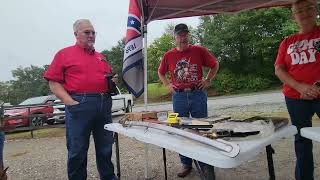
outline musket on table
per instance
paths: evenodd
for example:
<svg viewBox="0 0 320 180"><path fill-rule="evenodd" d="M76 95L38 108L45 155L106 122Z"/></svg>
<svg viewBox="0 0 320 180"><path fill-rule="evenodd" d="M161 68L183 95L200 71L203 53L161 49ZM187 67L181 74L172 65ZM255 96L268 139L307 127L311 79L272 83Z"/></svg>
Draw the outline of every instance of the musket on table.
<svg viewBox="0 0 320 180"><path fill-rule="evenodd" d="M215 148L221 153L227 156L232 157L236 157L240 152L240 148L238 144L233 142L229 142L221 139L210 139L197 134L193 133L166 125L142 121L125 121L121 124L126 127L138 126L142 127L155 129L167 132L171 134L178 135L198 142L211 146Z"/></svg>
<svg viewBox="0 0 320 180"><path fill-rule="evenodd" d="M228 117L218 118L196 119L196 121L208 122L203 124L181 123L170 123L153 119L132 120L126 116L118 122L125 127L129 127L136 126L145 127L146 129L150 128L159 130L175 135L181 136L191 140L205 144L213 147L223 154L230 157L236 157L240 153L240 149L239 145L235 142L226 141L226 140L220 138L231 137L245 137L253 135L267 135L282 127L283 126L288 124L288 120L284 118L263 117L257 116L249 118L242 120L233 120ZM241 124L246 127L234 127L229 125L232 124L236 125ZM227 124L224 126L225 122ZM263 124L259 124L259 122Z"/></svg>

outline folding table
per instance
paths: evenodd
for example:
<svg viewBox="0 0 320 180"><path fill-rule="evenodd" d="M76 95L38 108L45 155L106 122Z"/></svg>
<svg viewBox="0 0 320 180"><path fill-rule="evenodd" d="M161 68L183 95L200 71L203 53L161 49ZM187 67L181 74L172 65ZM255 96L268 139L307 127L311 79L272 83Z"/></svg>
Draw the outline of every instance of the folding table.
<svg viewBox="0 0 320 180"><path fill-rule="evenodd" d="M261 137L251 140L232 141L240 145L240 153L234 158L221 154L218 150L210 146L179 136L168 133L160 130L150 128L131 126L133 127L124 127L118 123L114 123L110 124L106 124L104 129L115 132L115 136L117 165L118 170L117 174L120 179L120 167L118 133L135 139L142 142L152 144L163 148L164 159L165 161L165 149L171 150L198 161L220 168L233 168L245 162L253 159L266 148L270 180L275 178L272 155L274 151L271 145L274 142L284 138L289 138L293 136L297 133L296 126L288 125L280 128L271 135L266 137ZM165 167L165 179L166 177L166 169Z"/></svg>
<svg viewBox="0 0 320 180"><path fill-rule="evenodd" d="M302 128L301 131L301 136L303 136L304 137L315 141L320 142L320 127L304 127L306 128Z"/></svg>

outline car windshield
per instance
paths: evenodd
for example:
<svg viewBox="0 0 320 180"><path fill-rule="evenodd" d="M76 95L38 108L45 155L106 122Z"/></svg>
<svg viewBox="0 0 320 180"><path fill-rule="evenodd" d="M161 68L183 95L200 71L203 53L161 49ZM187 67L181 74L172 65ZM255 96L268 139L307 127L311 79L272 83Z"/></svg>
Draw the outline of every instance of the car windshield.
<svg viewBox="0 0 320 180"><path fill-rule="evenodd" d="M25 105L36 104L40 104L45 102L45 100L49 97L47 96L42 96L38 97L35 97L27 99L19 104L20 105Z"/></svg>

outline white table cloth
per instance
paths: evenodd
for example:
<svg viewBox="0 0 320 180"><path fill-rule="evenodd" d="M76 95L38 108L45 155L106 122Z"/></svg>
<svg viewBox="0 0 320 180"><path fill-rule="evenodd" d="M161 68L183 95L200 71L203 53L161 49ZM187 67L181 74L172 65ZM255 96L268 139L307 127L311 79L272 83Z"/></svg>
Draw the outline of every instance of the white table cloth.
<svg viewBox="0 0 320 180"><path fill-rule="evenodd" d="M106 130L113 131L126 136L134 138L139 141L146 143L152 144L163 148L174 151L183 155L191 158L211 165L216 167L223 168L232 168L237 166L247 161L254 159L260 152L265 150L265 147L283 138L289 138L295 135L297 131L296 127L291 125L284 126L269 136L252 140L234 141L239 144L240 148L240 153L236 157L232 158L222 154L216 149L210 146L179 136L167 133L163 131L150 128L138 127L134 126L130 127L124 127L118 123L113 123L111 124L106 124L105 127Z"/></svg>
<svg viewBox="0 0 320 180"><path fill-rule="evenodd" d="M306 128L302 128L301 131L301 136L303 136L304 137L315 141L320 142L320 127L304 127Z"/></svg>

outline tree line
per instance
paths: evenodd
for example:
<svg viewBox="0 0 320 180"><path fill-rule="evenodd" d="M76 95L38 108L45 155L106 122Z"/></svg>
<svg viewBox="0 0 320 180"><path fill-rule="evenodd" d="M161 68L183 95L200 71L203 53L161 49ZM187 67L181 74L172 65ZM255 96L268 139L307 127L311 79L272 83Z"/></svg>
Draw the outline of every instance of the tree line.
<svg viewBox="0 0 320 180"><path fill-rule="evenodd" d="M195 28L191 28L190 35L191 44L199 44L207 48L211 53L215 55L220 63L220 69L215 79L211 84L210 88L219 93L233 93L241 91L257 91L272 87L279 86L281 82L274 76L274 62L276 57L279 44L284 37L297 31L297 27L292 18L290 8L272 8L248 11L232 15L225 14L212 16L201 16L199 26ZM16 104L29 97L50 94L47 81L42 78L42 74L46 70L47 66L39 67L31 65L30 67L20 67L12 71L12 75L15 80L4 82L0 82L0 99L12 104ZM160 61L164 53L171 48L175 47L173 35L174 24L169 24L162 36L156 39L149 45L147 50L148 56L148 83L155 83L159 82L157 71ZM120 75L121 79L124 39L120 39L111 49L107 49L102 52L109 60L114 72ZM122 83L120 87L124 88Z"/></svg>

